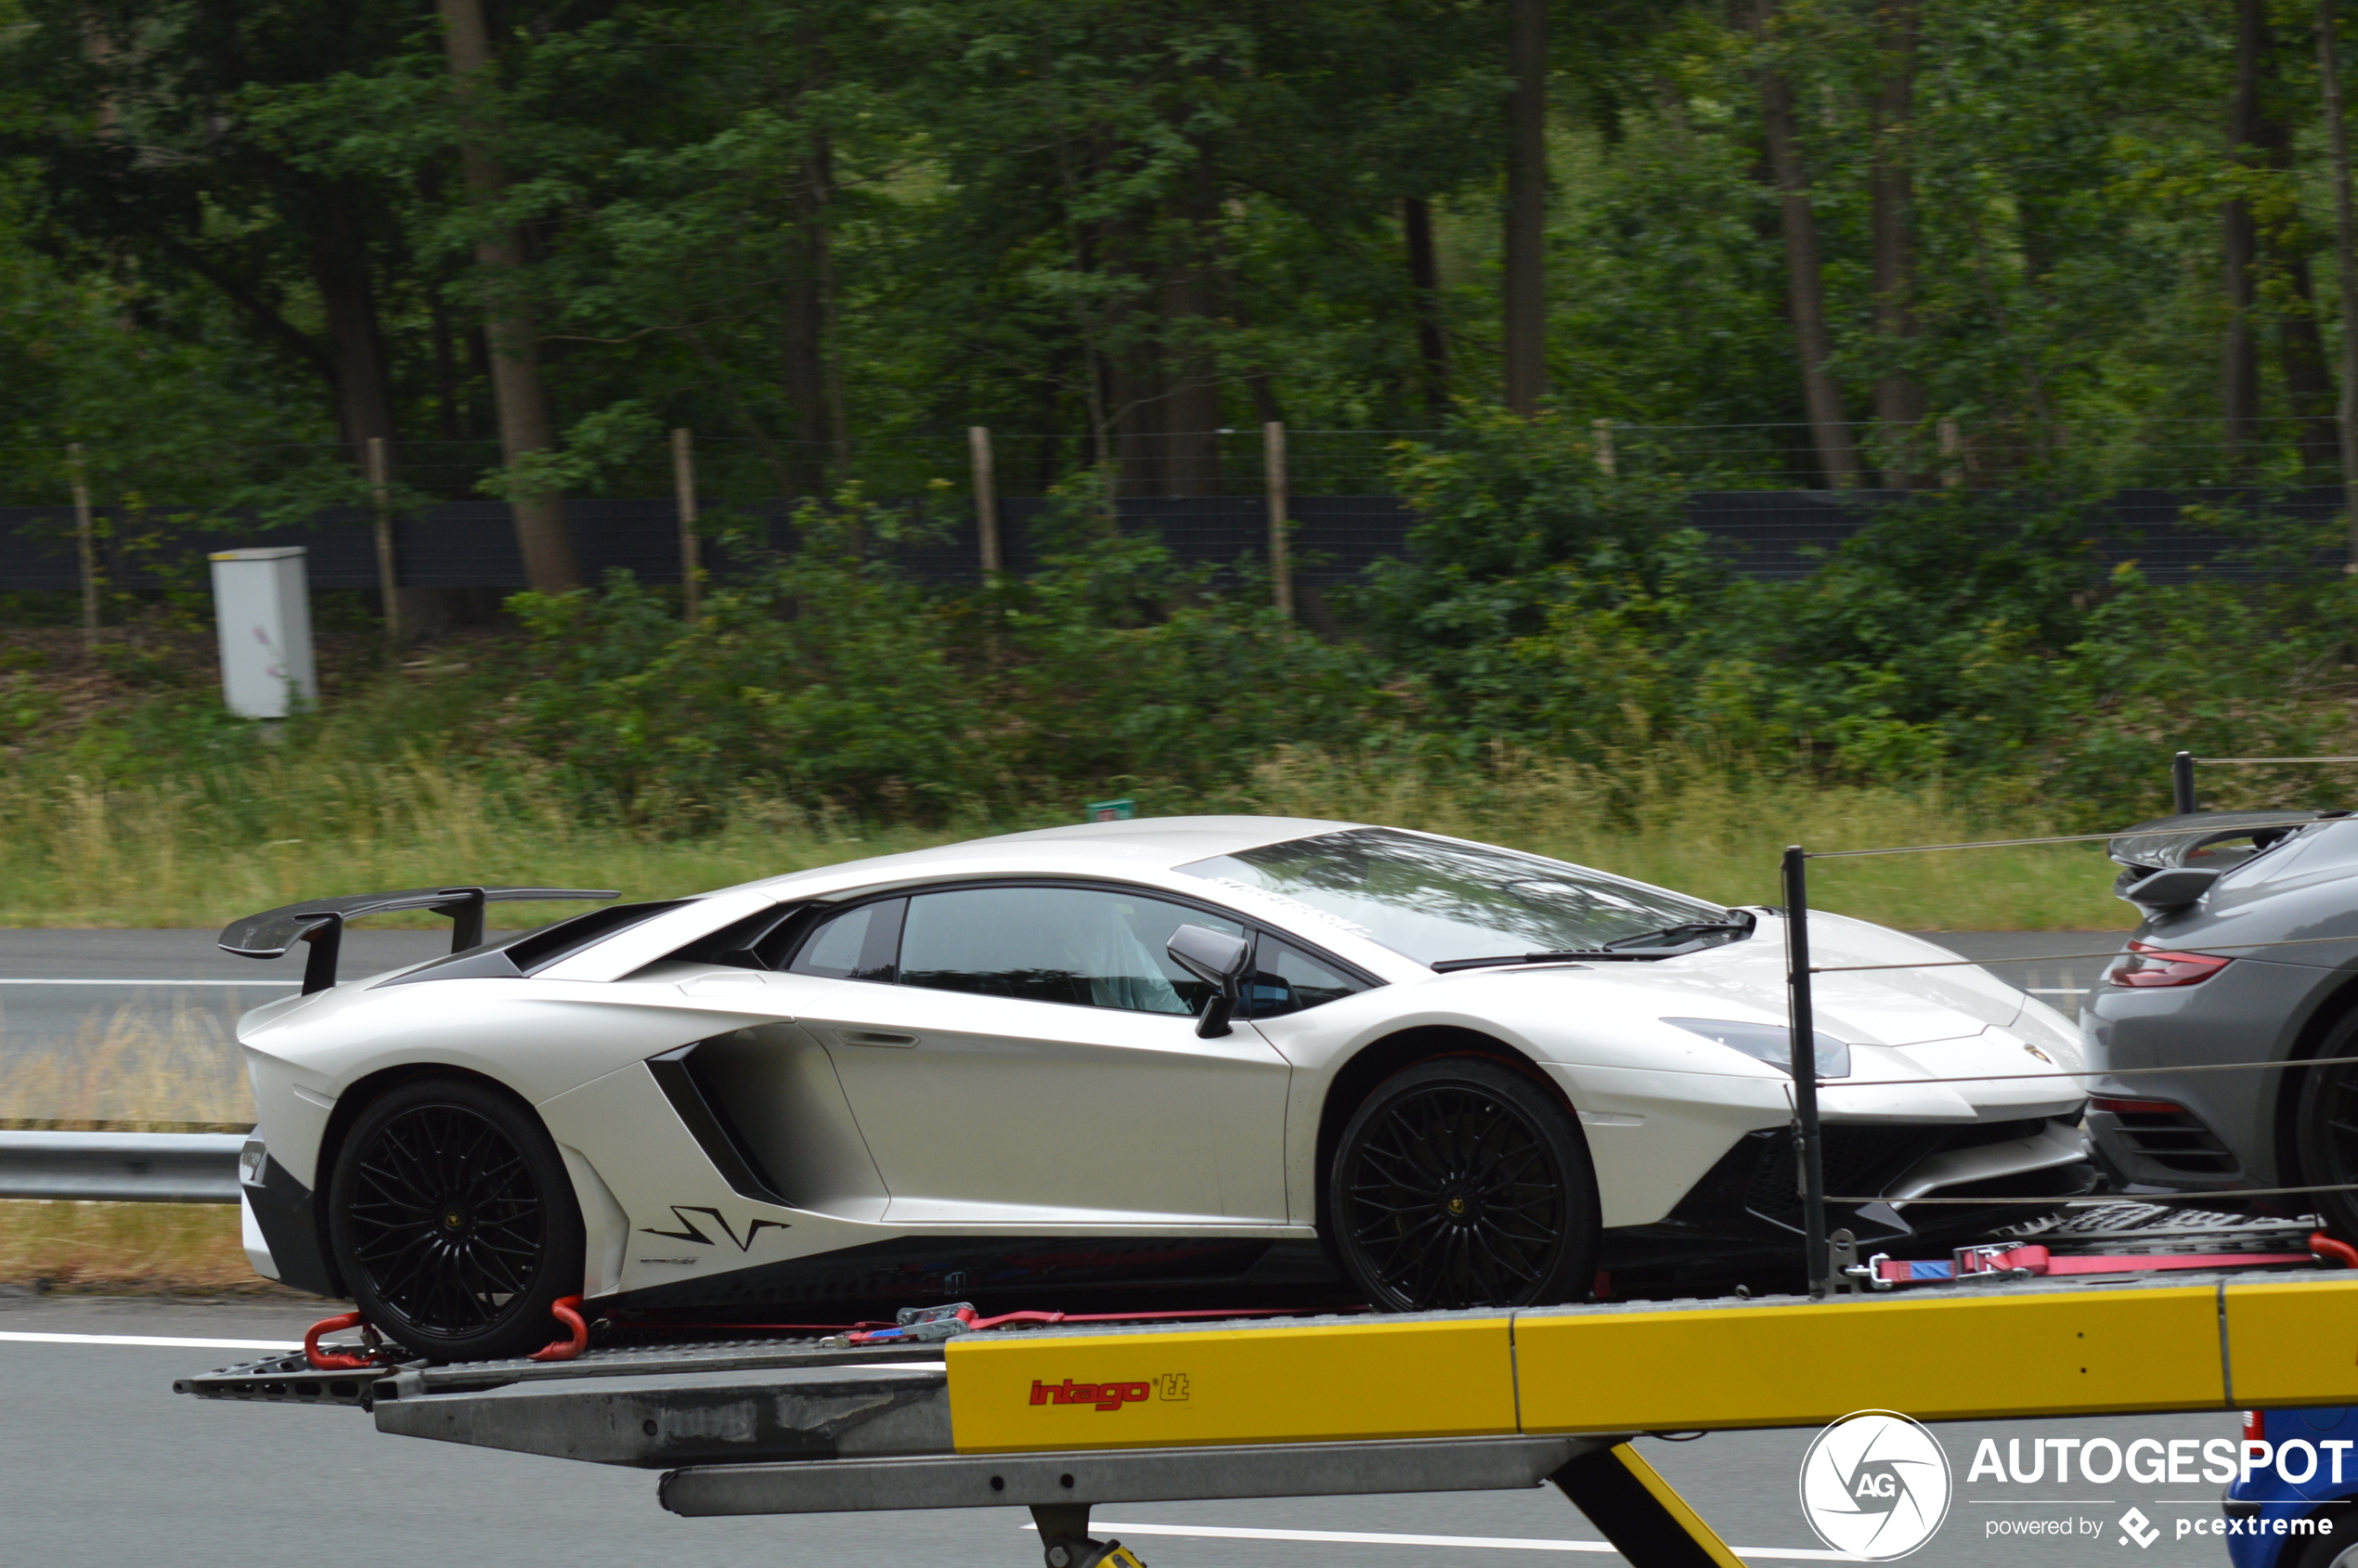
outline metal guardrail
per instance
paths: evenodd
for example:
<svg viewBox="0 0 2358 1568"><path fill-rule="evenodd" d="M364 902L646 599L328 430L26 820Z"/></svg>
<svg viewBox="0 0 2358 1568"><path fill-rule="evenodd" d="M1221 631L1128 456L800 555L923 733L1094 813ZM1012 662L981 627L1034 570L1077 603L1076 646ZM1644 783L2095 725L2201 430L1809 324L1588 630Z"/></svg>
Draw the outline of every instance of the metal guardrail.
<svg viewBox="0 0 2358 1568"><path fill-rule="evenodd" d="M227 1134L0 1131L0 1199L174 1203L237 1203L240 1196L238 1161L246 1135Z"/></svg>

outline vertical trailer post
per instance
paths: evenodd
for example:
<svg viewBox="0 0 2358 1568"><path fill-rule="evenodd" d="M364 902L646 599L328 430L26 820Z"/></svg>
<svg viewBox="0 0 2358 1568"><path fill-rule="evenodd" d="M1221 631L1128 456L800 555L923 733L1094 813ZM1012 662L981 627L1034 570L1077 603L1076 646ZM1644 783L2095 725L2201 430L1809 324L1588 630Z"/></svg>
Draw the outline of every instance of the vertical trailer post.
<svg viewBox="0 0 2358 1568"><path fill-rule="evenodd" d="M1792 1076L1795 1108L1795 1148L1802 1201L1807 1270L1812 1294L1826 1295L1833 1286L1825 1212L1821 1139L1815 1058L1813 1002L1807 925L1806 852L1797 845L1783 851L1782 875L1786 905Z"/></svg>
<svg viewBox="0 0 2358 1568"><path fill-rule="evenodd" d="M2181 750L2175 754L2171 766L2173 813L2180 815L2193 814L2196 810L2195 784L2195 757L2190 751Z"/></svg>

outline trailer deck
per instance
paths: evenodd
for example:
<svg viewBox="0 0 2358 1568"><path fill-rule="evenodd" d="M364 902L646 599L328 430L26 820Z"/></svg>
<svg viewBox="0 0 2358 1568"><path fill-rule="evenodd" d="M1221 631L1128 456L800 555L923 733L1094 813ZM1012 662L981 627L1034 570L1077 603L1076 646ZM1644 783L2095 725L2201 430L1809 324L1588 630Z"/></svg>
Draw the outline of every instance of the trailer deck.
<svg viewBox="0 0 2358 1568"><path fill-rule="evenodd" d="M296 1354L181 1379L175 1388L201 1398L352 1406L388 1433L662 1471L661 1505L687 1516L1028 1505L1066 1568L1130 1561L1085 1534L1092 1505L1178 1499L1523 1488L1553 1480L1634 1563L1684 1567L1736 1561L1627 1443L1639 1433L1817 1426L1862 1409L1897 1410L1924 1421L2358 1404L2358 1272L2322 1267L2140 1275L2112 1275L1971 1280L1910 1292L1614 1302L1525 1309L1004 1329L907 1345L840 1346L811 1336L595 1348L574 1359L317 1371ZM2261 1226L2246 1222L2224 1239L2242 1248ZM2138 1228L2112 1225L2103 1243L2121 1246Z"/></svg>

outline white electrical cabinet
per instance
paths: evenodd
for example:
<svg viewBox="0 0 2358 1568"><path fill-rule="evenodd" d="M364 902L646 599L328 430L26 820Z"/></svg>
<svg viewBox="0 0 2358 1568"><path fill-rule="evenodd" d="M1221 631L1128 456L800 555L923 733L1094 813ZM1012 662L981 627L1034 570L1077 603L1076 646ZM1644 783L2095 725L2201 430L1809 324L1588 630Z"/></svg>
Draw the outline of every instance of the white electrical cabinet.
<svg viewBox="0 0 2358 1568"><path fill-rule="evenodd" d="M240 717L267 719L284 719L293 708L316 706L317 689L305 570L305 551L301 546L214 551L210 558L219 640L222 683L227 708Z"/></svg>

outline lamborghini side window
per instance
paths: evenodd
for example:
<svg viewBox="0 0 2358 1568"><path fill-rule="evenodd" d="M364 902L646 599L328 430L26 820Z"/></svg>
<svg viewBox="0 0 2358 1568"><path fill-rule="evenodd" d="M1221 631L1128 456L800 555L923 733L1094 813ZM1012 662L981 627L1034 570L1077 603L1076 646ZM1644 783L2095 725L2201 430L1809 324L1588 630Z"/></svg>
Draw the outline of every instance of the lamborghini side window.
<svg viewBox="0 0 2358 1568"><path fill-rule="evenodd" d="M890 899L862 904L822 920L806 934L786 970L791 973L836 978L892 982L906 899Z"/></svg>
<svg viewBox="0 0 2358 1568"><path fill-rule="evenodd" d="M1305 1010L1367 989L1363 983L1316 957L1266 934L1261 938L1256 959L1256 970L1248 982L1245 1017L1268 1018Z"/></svg>
<svg viewBox="0 0 2358 1568"><path fill-rule="evenodd" d="M1191 908L1124 891L1072 888L1006 887L952 889L910 899L900 952L900 984L971 993L1170 1015L1192 1015L1201 1007L1207 987L1170 960L1165 946L1180 924L1195 924L1240 936L1240 925Z"/></svg>

